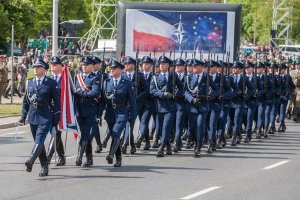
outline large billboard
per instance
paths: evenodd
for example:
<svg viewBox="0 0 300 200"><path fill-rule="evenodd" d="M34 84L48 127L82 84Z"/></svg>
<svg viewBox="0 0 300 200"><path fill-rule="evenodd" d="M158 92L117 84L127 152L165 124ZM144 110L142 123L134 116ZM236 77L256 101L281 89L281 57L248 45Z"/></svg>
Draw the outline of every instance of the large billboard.
<svg viewBox="0 0 300 200"><path fill-rule="evenodd" d="M241 5L225 4L205 4L183 3L162 3L120 2L118 13L118 27L117 50L118 56L122 53L134 57L138 49L140 56L153 54L154 52L157 57L163 54L175 51L176 57L178 57L184 53L189 58L195 56L199 58L207 59L209 51L216 58L222 58L226 52L230 52L230 56L232 61L239 45L240 32Z"/></svg>

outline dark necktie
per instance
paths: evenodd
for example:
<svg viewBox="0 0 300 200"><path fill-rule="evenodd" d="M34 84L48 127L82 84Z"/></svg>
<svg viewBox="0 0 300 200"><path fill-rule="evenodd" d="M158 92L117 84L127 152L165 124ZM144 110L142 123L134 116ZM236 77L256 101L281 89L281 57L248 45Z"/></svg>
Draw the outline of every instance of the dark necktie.
<svg viewBox="0 0 300 200"><path fill-rule="evenodd" d="M147 81L148 77L148 74L145 74L145 78Z"/></svg>
<svg viewBox="0 0 300 200"><path fill-rule="evenodd" d="M87 76L85 75L83 75L83 82Z"/></svg>
<svg viewBox="0 0 300 200"><path fill-rule="evenodd" d="M41 86L40 85L40 81L42 80L38 79L37 87Z"/></svg>
<svg viewBox="0 0 300 200"><path fill-rule="evenodd" d="M56 83L58 80L58 76L56 74L55 79Z"/></svg>
<svg viewBox="0 0 300 200"><path fill-rule="evenodd" d="M167 81L166 74L165 72L163 75L164 76L164 80Z"/></svg>
<svg viewBox="0 0 300 200"><path fill-rule="evenodd" d="M118 83L117 79L116 81L115 79L115 85L114 83L115 89L117 87Z"/></svg>
<svg viewBox="0 0 300 200"><path fill-rule="evenodd" d="M131 74L129 72L128 76L131 81L132 79L131 78Z"/></svg>
<svg viewBox="0 0 300 200"><path fill-rule="evenodd" d="M195 75L197 76L197 81L199 84L200 80L199 79L200 75L199 74Z"/></svg>

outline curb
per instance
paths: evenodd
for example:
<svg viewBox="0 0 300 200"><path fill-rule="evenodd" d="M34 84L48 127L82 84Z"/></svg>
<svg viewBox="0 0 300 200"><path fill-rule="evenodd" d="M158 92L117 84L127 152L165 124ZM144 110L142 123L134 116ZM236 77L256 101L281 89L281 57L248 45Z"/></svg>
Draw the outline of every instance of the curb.
<svg viewBox="0 0 300 200"><path fill-rule="evenodd" d="M11 122L11 123L4 124L0 124L0 129L6 129L10 128L17 127L16 123L15 122Z"/></svg>

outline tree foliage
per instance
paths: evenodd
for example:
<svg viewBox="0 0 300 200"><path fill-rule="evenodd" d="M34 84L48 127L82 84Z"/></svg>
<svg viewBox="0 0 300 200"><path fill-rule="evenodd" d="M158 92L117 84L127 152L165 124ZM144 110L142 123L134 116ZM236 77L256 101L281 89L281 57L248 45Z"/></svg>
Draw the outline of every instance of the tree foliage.
<svg viewBox="0 0 300 200"><path fill-rule="evenodd" d="M15 36L17 42L25 43L28 38L37 38L40 30L44 30L49 34L51 34L52 15L52 0L0 0L0 42L9 42L11 35L11 25L14 24L15 28ZM272 8L273 0L227 0L228 3L237 3L243 5L242 10L243 19L242 20L242 39L253 42L254 40L255 20L256 22L256 34L255 41L259 44L268 44L272 25L272 16L273 10ZM79 36L81 36L88 31L92 24L97 12L92 3L95 2L100 2L100 0L59 0L59 13L60 21L65 21L73 19L83 19L86 25L84 30L79 32ZM289 0L293 9L292 27L291 38L295 40L299 43L300 41L300 0ZM132 0L130 1L153 2L184 2L207 3L214 1L212 0ZM112 14L110 10L104 11L108 16Z"/></svg>

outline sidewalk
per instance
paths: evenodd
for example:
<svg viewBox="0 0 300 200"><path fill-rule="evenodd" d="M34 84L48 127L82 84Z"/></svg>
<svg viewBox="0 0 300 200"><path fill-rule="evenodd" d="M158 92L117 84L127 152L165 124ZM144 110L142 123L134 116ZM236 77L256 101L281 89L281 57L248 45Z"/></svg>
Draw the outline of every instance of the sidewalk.
<svg viewBox="0 0 300 200"><path fill-rule="evenodd" d="M20 115L8 117L0 117L0 129L5 129L15 127L17 126L16 123L19 119L21 114L20 112ZM19 98L18 96L13 96L13 104L17 104L15 103L21 104L23 100L23 97ZM10 99L4 98L2 95L1 101L1 105L4 106L6 105L4 104L9 104L11 103L11 99L9 98Z"/></svg>

